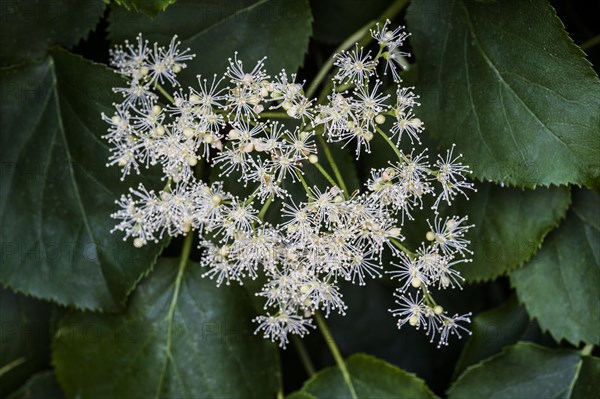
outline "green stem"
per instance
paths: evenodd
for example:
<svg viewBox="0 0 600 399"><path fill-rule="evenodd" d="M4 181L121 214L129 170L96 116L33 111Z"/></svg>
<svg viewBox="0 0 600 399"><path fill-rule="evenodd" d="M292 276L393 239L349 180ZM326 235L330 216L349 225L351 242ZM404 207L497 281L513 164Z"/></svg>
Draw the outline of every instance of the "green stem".
<svg viewBox="0 0 600 399"><path fill-rule="evenodd" d="M178 270L174 285L173 293L167 315L167 335L165 352L167 356L169 356L171 352L173 325L173 319L176 306L181 285L186 267L189 261L189 256L191 252L193 240L193 232L189 232L185 238L178 266ZM162 370L160 374L160 378L158 386L156 398L160 396L162 387L163 385L166 368L168 364L167 357L163 363Z"/></svg>
<svg viewBox="0 0 600 399"><path fill-rule="evenodd" d="M334 65L334 61L333 57L329 57L328 59L318 72L315 78L311 83L306 92L306 97L311 98L314 94L333 66ZM334 54L339 53L350 48L364 36L372 25L372 23L369 23L361 28L349 37L339 46L335 49Z"/></svg>
<svg viewBox="0 0 600 399"><path fill-rule="evenodd" d="M14 360L10 362L4 366L0 368L0 377L9 372L13 369L24 363L27 360L23 357Z"/></svg>
<svg viewBox="0 0 600 399"><path fill-rule="evenodd" d="M291 118L287 113L283 112L275 112L263 111L265 112L261 112L258 116L262 118L276 118L291 119Z"/></svg>
<svg viewBox="0 0 600 399"><path fill-rule="evenodd" d="M348 38L339 46L335 49L334 53L339 53L344 50L348 49L358 42L359 46L363 46L369 43L372 39L369 30L374 27L377 21L383 21L387 19L391 19L405 8L409 1L407 0L397 0L390 5L377 19L371 21L362 27ZM305 95L310 98L314 95L316 91L331 69L332 69L334 60L331 56L321 68L308 88Z"/></svg>
<svg viewBox="0 0 600 399"><path fill-rule="evenodd" d="M592 353L594 346L593 344L586 344L582 350L580 352L582 356L588 356Z"/></svg>
<svg viewBox="0 0 600 399"><path fill-rule="evenodd" d="M310 197L311 193L309 188L304 177L300 172L298 175L299 179L303 186L308 196Z"/></svg>
<svg viewBox="0 0 600 399"><path fill-rule="evenodd" d="M273 199L273 195L271 195L263 205L258 215L258 217L261 221L264 220L264 217Z"/></svg>
<svg viewBox="0 0 600 399"><path fill-rule="evenodd" d="M278 386L276 399L284 399L284 389L283 378L282 367L280 350L278 347L276 350L276 355L277 363L279 367L277 374Z"/></svg>
<svg viewBox="0 0 600 399"><path fill-rule="evenodd" d="M401 162L407 162L406 158L400 151L396 145L387 135L382 129L377 126L376 125L376 130L385 140L388 144L394 151Z"/></svg>
<svg viewBox="0 0 600 399"><path fill-rule="evenodd" d="M156 83L155 86L162 95L166 98L173 104L175 104L175 100L174 99L160 84Z"/></svg>
<svg viewBox="0 0 600 399"><path fill-rule="evenodd" d="M338 183L340 188L344 191L345 195L349 194L342 175L336 163L325 139L322 134L316 134L317 138L321 144L325 153L326 158L333 171Z"/></svg>
<svg viewBox="0 0 600 399"><path fill-rule="evenodd" d="M401 244L400 241L395 238L391 237L390 238L390 242L399 249L406 254L412 259L417 255L411 251Z"/></svg>
<svg viewBox="0 0 600 399"><path fill-rule="evenodd" d="M349 373L344 360L327 326L325 321L322 316L318 311L315 315L315 319L319 329L321 332L342 374L344 380L349 389L352 399L358 399Z"/></svg>
<svg viewBox="0 0 600 399"><path fill-rule="evenodd" d="M580 48L585 51L586 50L588 50L593 47L599 44L600 44L600 35L597 35L593 37L584 42L580 45Z"/></svg>
<svg viewBox="0 0 600 399"><path fill-rule="evenodd" d="M335 181L319 163L315 163L316 168L320 171L323 176L327 179L332 186L336 186L338 185Z"/></svg>
<svg viewBox="0 0 600 399"><path fill-rule="evenodd" d="M304 345L302 340L296 335L292 335L292 340L299 356L304 368L306 372L309 377L313 376L315 373L315 369L309 356L305 346Z"/></svg>

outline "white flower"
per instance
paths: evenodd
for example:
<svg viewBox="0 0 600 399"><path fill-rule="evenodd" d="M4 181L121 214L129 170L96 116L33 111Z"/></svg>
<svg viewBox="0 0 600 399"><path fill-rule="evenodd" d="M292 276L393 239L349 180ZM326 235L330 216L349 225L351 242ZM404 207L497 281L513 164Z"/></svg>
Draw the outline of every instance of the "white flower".
<svg viewBox="0 0 600 399"><path fill-rule="evenodd" d="M427 234L427 239L440 248L445 255L451 255L457 252L464 256L465 252L472 254L473 252L466 247L470 244L470 241L464 238L464 234L475 225L463 225L468 220L468 216L460 218L454 216L443 220L436 215L433 226L428 219L427 222L431 230Z"/></svg>
<svg viewBox="0 0 600 399"><path fill-rule="evenodd" d="M467 198L468 198L464 190L471 190L475 191L473 184L466 181L464 174L471 173L471 171L469 167L457 161L463 156L459 155L453 158L453 153L455 146L454 143L451 148L447 151L445 159L440 155L438 155L438 160L434 166L438 168L437 175L437 180L442 186L442 192L432 207L437 210L440 201L442 200L451 205L452 200L456 197L457 194L461 194Z"/></svg>
<svg viewBox="0 0 600 399"><path fill-rule="evenodd" d="M345 83L349 81L357 84L357 86L362 86L365 79L374 74L377 63L371 59L370 52L368 52L365 56L363 47L359 48L357 44L352 51L342 51L341 53L334 55L334 65L340 68L334 78L340 83Z"/></svg>
<svg viewBox="0 0 600 399"><path fill-rule="evenodd" d="M160 47L155 42L153 51L149 55L149 61L148 66L149 72L148 74L150 83L158 82L162 84L166 78L173 86L178 85L175 75L188 65L183 62L193 59L195 55L189 53L189 48L182 51L179 48L181 42L177 41L177 36L175 35L172 39L168 48Z"/></svg>
<svg viewBox="0 0 600 399"><path fill-rule="evenodd" d="M389 309L393 316L399 318L397 325L399 329L407 323L417 329L427 326L427 318L426 305L423 304L423 297L421 297L419 292L413 297L412 293L405 294L401 292L395 292L394 296L399 298L394 302L400 306L395 309Z"/></svg>
<svg viewBox="0 0 600 399"><path fill-rule="evenodd" d="M117 220L116 230L138 247L166 238L196 232L200 238L202 274L219 285L256 279L263 283L256 295L264 299L265 314L254 318L262 335L285 348L289 334L305 335L312 326L311 317L317 312L345 314L347 308L338 284L342 280L362 286L386 272L401 284L395 293L398 308L390 310L398 319L398 328L410 324L445 345L450 337L468 330L461 324L469 321L469 315L451 317L433 300L434 290L460 288L463 279L455 268L470 252L465 234L471 227L464 216L442 219L436 214L441 200L449 204L459 193L466 196L473 185L464 181L469 169L452 156L453 147L432 166L425 150L418 152L413 148L397 148L408 134L411 144L419 141L425 125L412 113L419 97L408 87L397 86L395 99L384 93L377 69L382 61L397 81L407 54L399 51L407 35L402 28L390 29L388 21L371 32L381 47L374 57L359 45L334 56L335 76L325 87L333 87L321 105L306 96L296 75L282 71L272 79L267 75L263 58L248 72L236 52L223 75L214 75L210 81L198 75L198 86L185 89L178 87L177 75L193 55L181 50L175 36L167 47L151 45L139 35L136 43L118 47L111 52L111 62L128 81L124 87L113 89L124 96L111 117L101 114L108 127L104 138L110 146L109 165L119 165L124 176L156 165L163 170L161 188L153 190L140 185L116 201L119 209L111 216ZM373 139L392 145L396 158L385 167L364 172L370 176L363 191L344 192L332 181L334 176L344 186L333 164L333 178L321 168L319 151L332 141L355 147L357 158L370 150ZM426 199L434 199L435 214L424 243L414 253L403 246L403 225L419 215L414 208L422 209ZM224 190L224 181L204 183L196 166L202 162L203 171L214 167L222 178L237 179L249 195L240 198ZM322 172L333 187L308 187L303 175ZM171 94L173 105L160 102L171 97L161 85L166 82L177 88ZM307 196L294 199L300 181ZM284 122L270 120L273 115L286 118ZM388 116L394 118L390 127L385 123ZM328 151L324 158L335 164ZM320 133L325 140L314 143Z"/></svg>
<svg viewBox="0 0 600 399"><path fill-rule="evenodd" d="M278 315L258 316L252 321L259 323L259 325L255 332L256 335L261 330L264 338L268 338L274 341L279 341L279 346L283 348L289 343L288 334L295 334L302 337L309 332L308 327L313 327L311 319L304 319L303 317L293 314L291 314L287 311L282 309Z"/></svg>
<svg viewBox="0 0 600 399"><path fill-rule="evenodd" d="M228 58L229 65L224 75L230 78L231 83L241 86L251 86L260 82L268 78L268 76L264 68L264 63L265 57L258 61L254 68L249 72L244 72L243 62L237 58L237 50L234 54L234 59Z"/></svg>
<svg viewBox="0 0 600 399"><path fill-rule="evenodd" d="M429 279L422 269L422 263L402 252L397 255L400 259L400 263L396 263L392 262L391 265L397 269L386 272L390 274L392 279L398 278L403 285L398 288L399 292L404 292L411 286L418 288L424 285L429 285Z"/></svg>
<svg viewBox="0 0 600 399"><path fill-rule="evenodd" d="M440 340L438 346L439 347L443 345L448 345L448 338L452 335L456 335L460 338L462 338L461 332L466 333L469 335L473 334L466 328L458 322L470 323L472 321L470 319L471 313L467 313L467 314L459 316L458 313L451 317L443 316L440 329Z"/></svg>

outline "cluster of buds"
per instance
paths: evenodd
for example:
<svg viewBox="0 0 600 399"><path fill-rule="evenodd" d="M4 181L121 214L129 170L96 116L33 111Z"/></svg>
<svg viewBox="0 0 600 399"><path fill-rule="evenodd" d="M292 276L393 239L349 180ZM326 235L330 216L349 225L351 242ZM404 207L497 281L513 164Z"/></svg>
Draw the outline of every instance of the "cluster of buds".
<svg viewBox="0 0 600 399"><path fill-rule="evenodd" d="M272 78L266 71L264 58L248 70L235 53L222 77L198 78L198 87L180 88L176 76L193 56L180 49L175 37L168 48L150 46L139 36L136 46L128 43L112 52L112 64L128 79L129 87L114 89L123 95L123 102L115 105L115 115L102 117L110 125L105 137L112 146L109 165L121 166L124 179L129 173L160 164L166 182L158 192L140 185L118 200L119 210L112 215L120 222L116 226L137 248L167 236L199 233L204 275L220 285L265 276L264 286L255 294L265 299L265 314L256 317L257 331L285 348L290 333L302 336L314 328L312 320L316 312L345 314L346 307L340 287L342 280L361 285L386 273L401 282L395 294L399 308L389 310L398 318L399 329L407 323L446 344L449 336L468 330L461 323L469 321L469 315L450 315L434 301L432 290L459 288L463 278L453 266L468 261L467 217L440 217L440 203L448 204L474 187L464 179L469 170L453 155L454 147L430 163L426 149L414 150L425 125L412 111L420 103L410 87L401 87L399 70L407 64L402 45L408 35L401 29L389 30L389 21L370 32L380 47L375 56L358 45L333 57L336 70L321 103L307 97L296 75L282 71ZM377 138L388 143L397 155L386 168L373 169L363 191L347 192L340 172L333 178L321 164L316 139L326 148L338 141L355 149L357 158L371 149L370 143ZM432 216L423 244L413 252L403 245L402 227L414 219L414 210L431 202ZM204 182L194 174L198 162L216 169L221 180ZM251 191L244 199L224 190L224 181L235 179ZM331 184L325 187L309 186L303 176L311 167ZM395 86L394 96L382 92L388 71ZM276 220L270 221L264 216L271 205L280 207ZM306 196L291 198L291 186L302 185ZM387 251L394 260L385 271L383 259ZM167 82L172 86L171 95L161 86ZM411 150L401 149L408 136ZM335 159L327 157L336 172Z"/></svg>

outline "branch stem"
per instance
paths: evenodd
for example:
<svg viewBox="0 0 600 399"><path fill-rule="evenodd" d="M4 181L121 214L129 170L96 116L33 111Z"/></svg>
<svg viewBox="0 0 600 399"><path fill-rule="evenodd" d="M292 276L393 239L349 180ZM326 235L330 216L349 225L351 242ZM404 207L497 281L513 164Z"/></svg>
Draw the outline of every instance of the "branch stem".
<svg viewBox="0 0 600 399"><path fill-rule="evenodd" d="M156 84L155 86L159 92L173 104L175 104L175 100L174 99L160 84Z"/></svg>
<svg viewBox="0 0 600 399"><path fill-rule="evenodd" d="M368 34L370 29L376 26L377 21L382 21L392 18L402 11L408 4L410 0L397 0L390 5L382 14L362 27L350 36L339 46L335 49L334 53L339 53L350 48L356 43L358 42L359 46L363 46L369 43L372 39L371 35ZM321 84L333 66L333 57L330 57L327 61L321 68L312 82L306 91L306 95L309 99L314 95Z"/></svg>
<svg viewBox="0 0 600 399"><path fill-rule="evenodd" d="M318 311L315 315L315 319L319 329L321 332L338 366L345 382L348 388L353 399L359 399L356 393L348 370L345 362L332 336L322 315Z"/></svg>
<svg viewBox="0 0 600 399"><path fill-rule="evenodd" d="M308 376L311 377L315 374L315 370L314 366L306 349L301 338L296 335L292 335L292 340L296 349L302 364Z"/></svg>
<svg viewBox="0 0 600 399"><path fill-rule="evenodd" d="M327 160L332 169L337 181L340 188L344 191L345 195L349 194L345 183L342 175L336 163L332 153L325 139L322 134L316 134L317 138L322 146Z"/></svg>
<svg viewBox="0 0 600 399"><path fill-rule="evenodd" d="M582 356L588 356L592 353L594 346L593 344L586 344L582 349L580 352Z"/></svg>
<svg viewBox="0 0 600 399"><path fill-rule="evenodd" d="M600 44L600 35L597 35L587 40L580 45L580 48L585 51L588 50L593 47Z"/></svg>

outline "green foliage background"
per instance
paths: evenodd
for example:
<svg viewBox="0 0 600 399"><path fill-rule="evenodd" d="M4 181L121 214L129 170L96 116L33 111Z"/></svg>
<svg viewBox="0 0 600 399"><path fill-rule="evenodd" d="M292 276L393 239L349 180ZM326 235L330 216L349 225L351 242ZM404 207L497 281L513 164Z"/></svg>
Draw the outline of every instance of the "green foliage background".
<svg viewBox="0 0 600 399"><path fill-rule="evenodd" d="M291 398L342 398L351 395L318 332L304 339L318 373L308 377L292 345L284 352L254 334L251 321L258 307L246 287L214 287L213 281L201 279L195 249L190 260L179 261L180 240L137 249L110 232L115 199L135 182L121 183L117 170L104 167L108 156L100 112L110 113L119 79L106 65L109 44L133 39L140 31L149 39L165 43L175 34L198 55L182 75L182 86L192 85L196 74L220 73L235 50L248 63L268 55L267 67L272 74L284 68L310 80L344 39L376 18L390 5L387 1L329 0L265 0L215 1L199 0L35 1L17 0L4 3L0 12L0 224L0 397L22 398L245 397L267 398L283 391ZM422 98L418 116L425 121L432 146L444 149L455 142L474 172L479 191L456 208L469 215L477 227L471 233L475 260L461 270L469 282L463 291L446 294L449 309L475 312L472 337L437 350L421 332L399 331L385 309L391 307L393 286L383 279L361 288L345 286L349 315L329 318L330 328L343 353L359 397L542 398L600 398L600 359L596 348L600 343L600 83L596 72L600 56L598 24L591 18L600 15L600 6L583 1L510 0L398 0L395 24L407 24L414 63L404 78ZM356 162L341 149L334 153L355 188L379 159ZM407 232L409 241L421 239L426 231L426 225ZM151 173L137 178L150 185L159 179ZM389 149L374 145L374 152L384 154Z"/></svg>

